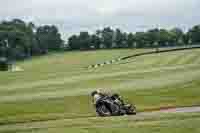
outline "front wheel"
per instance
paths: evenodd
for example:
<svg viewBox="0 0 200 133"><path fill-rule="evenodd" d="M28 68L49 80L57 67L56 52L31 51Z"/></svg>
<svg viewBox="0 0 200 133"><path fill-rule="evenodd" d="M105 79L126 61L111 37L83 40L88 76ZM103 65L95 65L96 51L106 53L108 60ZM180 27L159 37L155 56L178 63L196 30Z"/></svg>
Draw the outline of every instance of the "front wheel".
<svg viewBox="0 0 200 133"><path fill-rule="evenodd" d="M103 116L101 117L107 116L111 116L111 111L110 113L109 109L107 109L105 105L101 104L103 105L98 105L100 106L96 107L96 111L98 115L99 116Z"/></svg>
<svg viewBox="0 0 200 133"><path fill-rule="evenodd" d="M136 107L132 105L125 105L126 107L126 113L130 115L136 115L137 111L136 113Z"/></svg>

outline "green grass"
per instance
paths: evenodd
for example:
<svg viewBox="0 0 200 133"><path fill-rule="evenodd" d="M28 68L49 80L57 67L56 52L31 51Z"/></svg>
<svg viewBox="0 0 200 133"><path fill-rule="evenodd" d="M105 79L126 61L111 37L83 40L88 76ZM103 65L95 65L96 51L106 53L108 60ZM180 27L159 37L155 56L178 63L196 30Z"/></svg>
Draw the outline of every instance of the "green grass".
<svg viewBox="0 0 200 133"><path fill-rule="evenodd" d="M99 88L106 88L110 91L115 92L119 92L128 102L136 104L138 111L144 111L169 106L185 106L200 105L199 89L200 83L200 49L181 51L143 56L122 61L95 69L85 69L89 65L99 63L116 58L148 50L133 50L125 49L123 50L107 50L80 52L71 52L59 54L52 54L52 55L33 59L23 62L16 63L26 71L20 72L0 72L0 126L0 132L6 133L23 132L37 132L35 133L56 132L57 129L60 133L68 131L75 132L129 132L134 130L139 133L148 132L164 132L162 133L175 132L198 132L199 128L196 123L200 122L199 114L194 114L197 118L193 119L193 117L189 118L189 114L174 114L169 118L174 117L174 119L168 119L168 116L162 115L157 119L150 121L146 119L138 122L140 118L130 117L134 120L129 123L129 118L108 118L98 119L82 118L80 117L96 116L89 95L92 90ZM32 122L42 123L47 120L51 120L56 123L53 129L49 123L46 124L47 128L32 129L30 130L25 127L21 127L11 130L7 128L11 124L30 122L30 127ZM61 121L70 121L73 125L60 125ZM106 126L112 126L109 128L101 128L101 125ZM182 119L186 119L184 122ZM105 120L107 124L104 124ZM186 126L193 124L192 126Z"/></svg>
<svg viewBox="0 0 200 133"><path fill-rule="evenodd" d="M60 132L62 133L67 132L71 132L86 133L90 132L95 133L111 133L115 132L120 133L127 133L132 132L143 133L150 132L155 133L153 132L169 133L173 132L178 133L186 133L190 132L194 133L198 133L200 130L199 124L200 120L200 113L184 113L178 114L174 113L168 114L164 113L161 113L157 114L152 114L136 116L108 118L93 118L95 117L87 118L65 119L59 120L55 120L40 122L35 122L22 124L10 125L5 125L0 128L0 133L51 133Z"/></svg>

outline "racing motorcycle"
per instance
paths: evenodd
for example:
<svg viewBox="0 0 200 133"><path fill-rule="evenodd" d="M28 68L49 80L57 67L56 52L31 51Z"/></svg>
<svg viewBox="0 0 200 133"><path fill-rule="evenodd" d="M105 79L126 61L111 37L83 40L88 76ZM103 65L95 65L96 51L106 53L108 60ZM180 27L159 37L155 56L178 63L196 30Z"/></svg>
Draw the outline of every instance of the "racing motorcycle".
<svg viewBox="0 0 200 133"><path fill-rule="evenodd" d="M97 101L95 107L96 105L96 112L98 116L113 116L130 115L136 115L136 107L133 105L129 104L125 104L124 101L117 96L111 96L113 97L106 96L104 97L103 97Z"/></svg>

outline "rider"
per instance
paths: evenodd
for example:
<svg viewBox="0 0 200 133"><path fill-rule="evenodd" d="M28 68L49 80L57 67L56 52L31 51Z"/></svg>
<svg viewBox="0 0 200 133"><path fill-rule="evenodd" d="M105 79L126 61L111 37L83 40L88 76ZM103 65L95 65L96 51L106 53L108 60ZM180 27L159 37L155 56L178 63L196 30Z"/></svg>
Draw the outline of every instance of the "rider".
<svg viewBox="0 0 200 133"><path fill-rule="evenodd" d="M102 97L97 91L93 91L91 94L91 95L93 98L93 103L94 105L98 102L97 101L101 99Z"/></svg>
<svg viewBox="0 0 200 133"><path fill-rule="evenodd" d="M99 89L94 91L91 93L92 98L93 96L93 102L95 106L97 102L97 101L104 97L107 97L111 99L116 103L119 105L124 105L124 104L123 100L122 100L120 95L118 94L112 94L112 95L107 92L103 91Z"/></svg>

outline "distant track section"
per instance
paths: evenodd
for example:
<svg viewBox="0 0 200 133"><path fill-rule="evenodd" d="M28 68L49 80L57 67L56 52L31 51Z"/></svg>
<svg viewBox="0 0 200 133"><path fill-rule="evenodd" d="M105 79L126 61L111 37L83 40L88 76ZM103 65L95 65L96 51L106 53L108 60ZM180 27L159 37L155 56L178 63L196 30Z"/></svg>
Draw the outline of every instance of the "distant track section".
<svg viewBox="0 0 200 133"><path fill-rule="evenodd" d="M122 57L115 59L103 62L103 63L94 64L87 67L88 69L102 67L102 66L112 64L118 62L122 60L125 60L131 58L140 56L153 54L160 53L171 52L176 51L187 50L200 48L200 44L196 45L188 45L177 47L172 47L158 48L156 49L155 47L155 50L148 52L144 52L131 55Z"/></svg>

